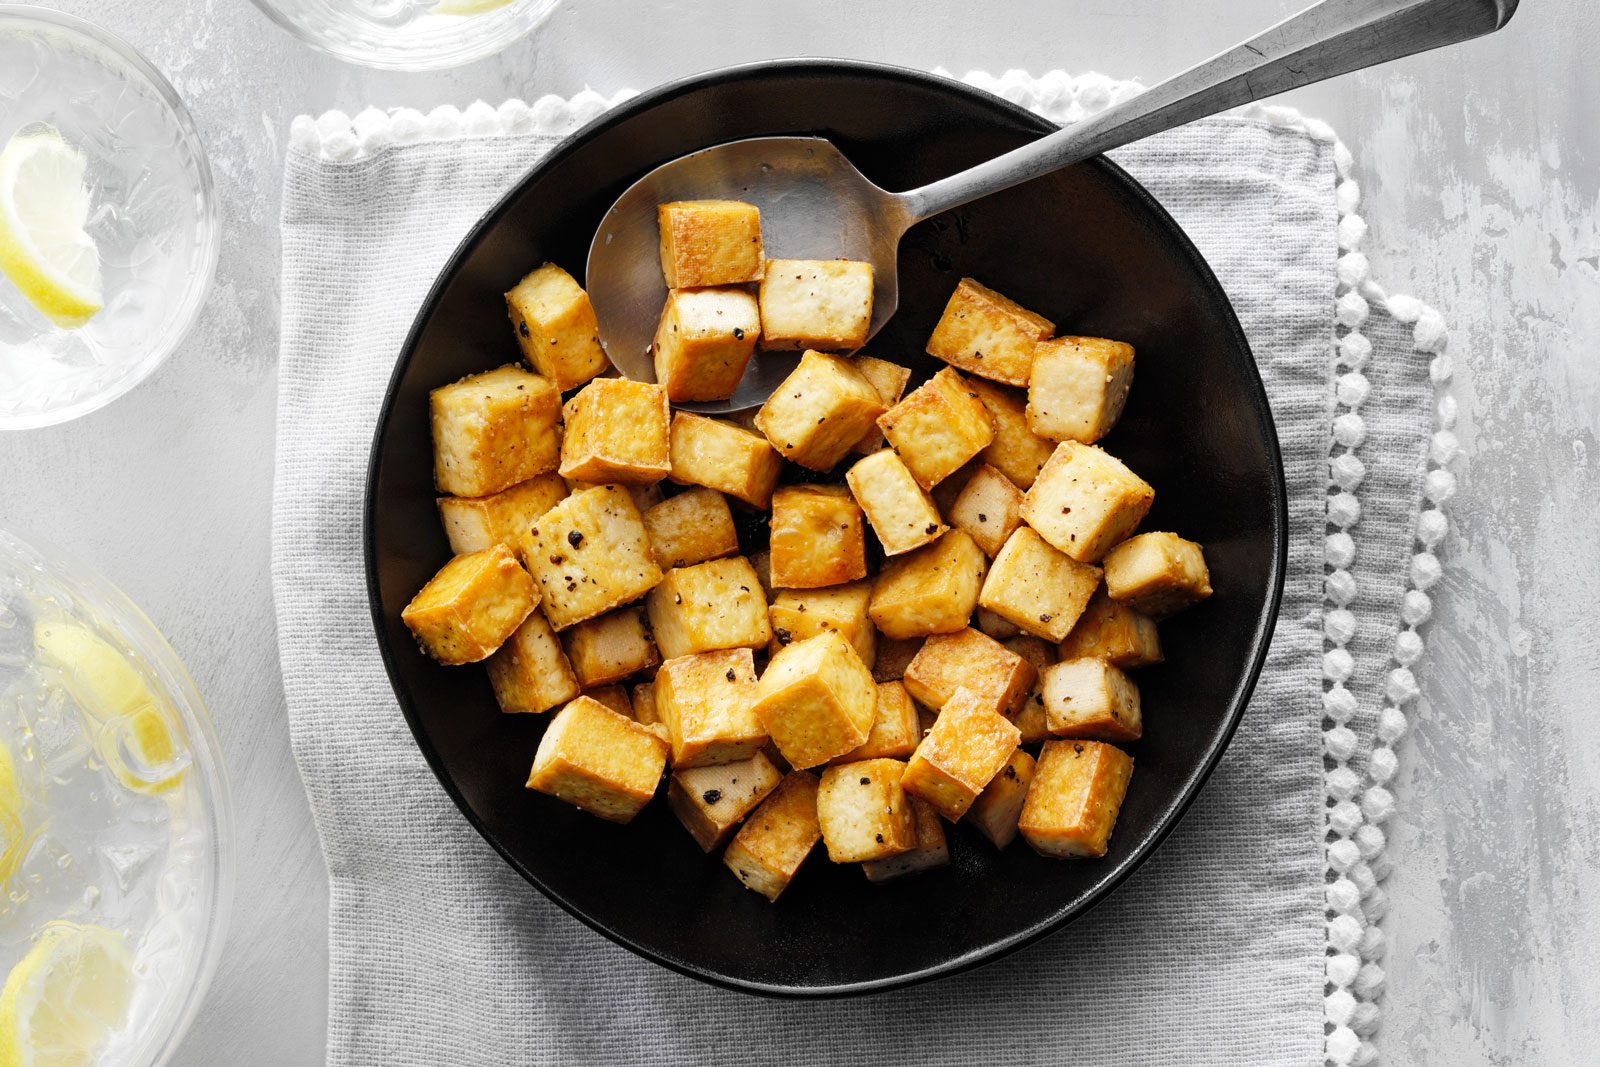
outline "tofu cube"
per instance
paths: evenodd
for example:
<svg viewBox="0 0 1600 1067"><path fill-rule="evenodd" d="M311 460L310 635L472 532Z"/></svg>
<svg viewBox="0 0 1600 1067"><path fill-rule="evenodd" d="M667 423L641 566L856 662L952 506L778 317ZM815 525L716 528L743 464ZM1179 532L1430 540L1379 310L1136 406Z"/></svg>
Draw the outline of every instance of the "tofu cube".
<svg viewBox="0 0 1600 1067"><path fill-rule="evenodd" d="M943 521L931 497L918 483L899 456L889 449L882 449L859 461L850 468L846 475L848 485L888 556L900 555L934 541L949 528Z"/></svg>
<svg viewBox="0 0 1600 1067"><path fill-rule="evenodd" d="M654 796L665 768L667 744L651 730L583 695L564 706L551 720L539 744L526 788L549 794L609 821L626 824Z"/></svg>
<svg viewBox="0 0 1600 1067"><path fill-rule="evenodd" d="M724 422L685 412L674 414L670 432L670 478L678 484L699 485L719 491L758 508L767 509L783 460L763 436Z"/></svg>
<svg viewBox="0 0 1600 1067"><path fill-rule="evenodd" d="M657 713L669 733L673 768L708 766L749 759L767 742L767 734L753 711L757 682L752 652L746 647L682 656L666 660L656 674L654 693Z"/></svg>
<svg viewBox="0 0 1600 1067"><path fill-rule="evenodd" d="M508 546L500 543L489 549L452 558L415 596L402 612L402 620L415 636L423 650L442 664L458 664L482 661L498 649L539 604L539 592Z"/></svg>
<svg viewBox="0 0 1600 1067"><path fill-rule="evenodd" d="M1154 490L1119 460L1095 446L1066 441L1059 444L1023 500L1022 518L1053 546L1079 562L1098 561L1137 527L1153 504Z"/></svg>
<svg viewBox="0 0 1600 1067"><path fill-rule="evenodd" d="M951 523L971 535L980 548L992 559L1021 524L1021 505L1023 494L1007 477L994 467L985 464L976 471L956 498L949 512Z"/></svg>
<svg viewBox="0 0 1600 1067"><path fill-rule="evenodd" d="M876 657L872 669L875 680L881 683L901 681L906 669L921 647L924 639L920 637L901 639L880 635L877 641Z"/></svg>
<svg viewBox="0 0 1600 1067"><path fill-rule="evenodd" d="M874 719L866 740L860 746L831 760L836 764L883 758L905 760L911 756L923 736L916 706L906 688L900 681L877 682L877 701Z"/></svg>
<svg viewBox="0 0 1600 1067"><path fill-rule="evenodd" d="M787 645L804 640L824 631L838 632L848 640L864 664L870 669L876 661L877 634L867 614L872 585L864 581L846 585L810 590L777 590L768 611L774 635L769 650L774 654Z"/></svg>
<svg viewBox="0 0 1600 1067"><path fill-rule="evenodd" d="M989 636L1002 641L1018 636L1021 632L1019 628L1007 620L984 608L980 607L975 614L976 628Z"/></svg>
<svg viewBox="0 0 1600 1067"><path fill-rule="evenodd" d="M1048 718L1044 705L1041 680L1036 680L1024 702L1008 716L1021 732L1023 744L1032 744L1050 736ZM1042 672L1056 662L1052 647L1048 642L1030 635L1005 640L1005 647L1031 663L1042 680Z"/></svg>
<svg viewBox="0 0 1600 1067"><path fill-rule="evenodd" d="M865 523L862 511L846 487L835 485L796 485L777 488L772 495L769 541L771 580L779 588L812 589L856 581L866 576Z"/></svg>
<svg viewBox="0 0 1600 1067"><path fill-rule="evenodd" d="M496 652L484 662L498 704L505 713L540 713L576 698L582 689L559 641L542 613L535 608Z"/></svg>
<svg viewBox="0 0 1600 1067"><path fill-rule="evenodd" d="M436 501L452 553L459 555L484 550L498 543L505 543L515 548L530 528L546 511L568 495L565 483L556 474L546 473L491 495L479 498L441 497Z"/></svg>
<svg viewBox="0 0 1600 1067"><path fill-rule="evenodd" d="M1119 741L1136 741L1142 736L1142 718L1138 687L1124 672L1100 658L1081 658L1060 662L1046 669L1041 676L1043 700L1050 732L1059 737Z"/></svg>
<svg viewBox="0 0 1600 1067"><path fill-rule="evenodd" d="M725 498L714 489L695 487L645 509L642 516L654 557L662 569L683 567L738 554L737 534L732 515Z"/></svg>
<svg viewBox="0 0 1600 1067"><path fill-rule="evenodd" d="M873 269L871 263L845 260L772 260L768 264L759 289L759 306L764 335L764 347L774 350L818 349L828 351L855 351L867 341L872 317L874 288Z"/></svg>
<svg viewBox="0 0 1600 1067"><path fill-rule="evenodd" d="M1052 322L971 278L963 278L952 295L926 347L928 354L970 373L1015 386L1027 386L1036 343L1050 337L1055 328Z"/></svg>
<svg viewBox="0 0 1600 1067"><path fill-rule="evenodd" d="M804 771L791 771L745 822L725 851L723 861L745 886L775 902L788 886L821 837L817 812L818 778Z"/></svg>
<svg viewBox="0 0 1600 1067"><path fill-rule="evenodd" d="M551 380L514 366L505 366L434 389L430 394L430 410L435 462L435 484L441 492L460 497L484 497L555 469L560 459L560 393Z"/></svg>
<svg viewBox="0 0 1600 1067"><path fill-rule="evenodd" d="M864 862L901 854L917 845L916 820L912 802L900 783L907 764L891 759L877 759L830 767L822 773L817 799L817 812L823 840L830 860L836 863Z"/></svg>
<svg viewBox="0 0 1600 1067"><path fill-rule="evenodd" d="M755 417L755 424L784 458L814 470L827 470L839 462L885 410L876 389L849 359L807 350L792 373L772 393Z"/></svg>
<svg viewBox="0 0 1600 1067"><path fill-rule="evenodd" d="M1049 740L1042 747L1018 824L1022 836L1041 855L1060 858L1104 856L1134 767L1132 758L1110 744L1083 740Z"/></svg>
<svg viewBox="0 0 1600 1067"><path fill-rule="evenodd" d="M1149 532L1132 537L1116 546L1105 557L1106 590L1110 598L1147 615L1164 617L1209 597L1212 593L1208 570L1201 546L1169 532Z"/></svg>
<svg viewBox="0 0 1600 1067"><path fill-rule="evenodd" d="M593 483L651 484L665 478L670 471L669 442L669 410L666 394L662 387L621 378L599 378L589 383L564 406L565 432L561 448L561 476Z"/></svg>
<svg viewBox="0 0 1600 1067"><path fill-rule="evenodd" d="M1099 338L1070 336L1042 342L1036 348L1030 379L1026 414L1029 428L1039 436L1055 441L1068 440L1091 444L1108 434L1120 416L1133 381L1134 349L1126 343Z"/></svg>
<svg viewBox="0 0 1600 1067"><path fill-rule="evenodd" d="M694 200L658 204L659 247L662 272L669 289L728 285L760 281L765 267L759 208L752 203L730 200Z"/></svg>
<svg viewBox="0 0 1600 1067"><path fill-rule="evenodd" d="M755 712L781 754L794 768L815 767L862 744L867 738L876 714L877 688L870 673L843 634L828 630L781 648L771 659L759 683Z"/></svg>
<svg viewBox="0 0 1600 1067"><path fill-rule="evenodd" d="M673 403L724 399L733 396L762 333L756 297L740 288L716 289L676 289L669 292L653 339L652 350L656 380Z"/></svg>
<svg viewBox="0 0 1600 1067"><path fill-rule="evenodd" d="M1005 717L987 709L987 702L963 687L944 706L906 767L903 783L906 790L928 801L951 821L958 821L1008 762L1020 743L1020 730Z"/></svg>
<svg viewBox="0 0 1600 1067"><path fill-rule="evenodd" d="M590 482L577 479L563 479L569 494L579 492L585 489L596 488L606 484L621 484L628 492L641 514L651 507L665 499L658 483L642 484L631 484L611 482Z"/></svg>
<svg viewBox="0 0 1600 1067"><path fill-rule="evenodd" d="M530 531L523 550L542 591L546 616L554 629L561 631L643 596L661 580L662 573L651 553L642 518L629 493L622 486L610 485L578 491L549 510Z"/></svg>
<svg viewBox="0 0 1600 1067"><path fill-rule="evenodd" d="M929 490L983 451L994 439L993 421L982 401L967 387L966 381L956 371L945 367L881 416L877 422L891 447L898 453L920 485Z"/></svg>
<svg viewBox="0 0 1600 1067"><path fill-rule="evenodd" d="M938 811L930 804L920 798L912 797L911 802L914 817L915 843L911 849L893 856L863 862L863 871L870 882L879 883L949 865L949 849L944 829Z"/></svg>
<svg viewBox="0 0 1600 1067"><path fill-rule="evenodd" d="M858 355L852 359L856 367L873 386L886 410L898 403L903 396L911 374L910 367L865 355ZM852 451L868 455L885 447L886 441L875 423L852 447Z"/></svg>
<svg viewBox="0 0 1600 1067"><path fill-rule="evenodd" d="M1063 639L1074 627L1101 581L1101 568L1095 564L1079 562L1052 547L1030 527L1021 527L1011 535L990 567L979 597L979 604L1031 634L1053 642Z"/></svg>
<svg viewBox="0 0 1600 1067"><path fill-rule="evenodd" d="M505 297L510 318L525 360L532 368L555 384L560 393L571 389L600 374L609 364L599 341L596 316L589 297L568 272L548 262L522 279Z"/></svg>
<svg viewBox="0 0 1600 1067"><path fill-rule="evenodd" d="M751 564L743 557L733 557L670 570L646 599L650 622L662 655L670 658L723 649L764 647L772 638L767 601Z"/></svg>
<svg viewBox="0 0 1600 1067"><path fill-rule="evenodd" d="M965 688L977 706L1001 715L1008 715L1020 708L1038 678L1038 672L1032 664L981 632L968 628L953 633L931 635L907 668L904 677L905 688L914 699L933 709L943 709L959 689Z"/></svg>
<svg viewBox="0 0 1600 1067"><path fill-rule="evenodd" d="M1052 454L1055 443L1033 433L1027 422L1024 396L1012 389L976 378L967 378L968 389L976 394L991 416L995 432L993 440L979 455L982 460L1000 471L1020 489L1028 489Z"/></svg>
<svg viewBox="0 0 1600 1067"><path fill-rule="evenodd" d="M624 686L612 684L585 690L582 695L599 703L618 714L637 721L628 692ZM657 735L665 738L664 730L656 730Z"/></svg>
<svg viewBox="0 0 1600 1067"><path fill-rule="evenodd" d="M580 683L585 689L611 684L659 663L660 659L641 611L635 607L628 607L576 624L561 635L567 656Z"/></svg>
<svg viewBox="0 0 1600 1067"><path fill-rule="evenodd" d="M630 691L630 701L635 721L647 726L662 723L655 697L654 680L635 684Z"/></svg>
<svg viewBox="0 0 1600 1067"><path fill-rule="evenodd" d="M1094 595L1070 633L1059 643L1058 654L1062 660L1097 656L1125 670L1162 662L1163 657L1155 621L1125 604L1108 598L1103 585Z"/></svg>
<svg viewBox="0 0 1600 1067"><path fill-rule="evenodd" d="M758 752L749 759L725 764L675 770L669 780L668 805L704 851L709 852L726 842L741 821L778 787L784 776L765 755Z"/></svg>
<svg viewBox="0 0 1600 1067"><path fill-rule="evenodd" d="M953 529L932 544L887 561L874 581L868 614L881 633L896 638L910 638L965 629L976 606L988 560L966 532Z"/></svg>
<svg viewBox="0 0 1600 1067"><path fill-rule="evenodd" d="M974 826L998 848L1005 849L1018 835L1018 822L1035 771L1035 759L1027 752L1019 747L1014 751L1006 764L968 809L965 819Z"/></svg>

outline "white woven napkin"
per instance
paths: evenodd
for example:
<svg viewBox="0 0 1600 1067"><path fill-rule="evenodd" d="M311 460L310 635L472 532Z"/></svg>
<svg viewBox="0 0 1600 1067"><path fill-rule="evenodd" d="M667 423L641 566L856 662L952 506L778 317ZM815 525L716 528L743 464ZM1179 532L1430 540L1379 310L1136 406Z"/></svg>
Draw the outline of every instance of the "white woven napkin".
<svg viewBox="0 0 1600 1067"><path fill-rule="evenodd" d="M1268 385L1286 463L1292 527L1285 599L1267 668L1234 743L1194 809L1160 852L1120 891L1068 931L983 969L912 990L834 1003L778 1003L709 988L634 957L571 919L511 872L465 822L430 775L394 702L369 625L359 537L365 467L378 406L401 340L438 269L477 216L565 132L609 103L592 92L572 101L357 115L297 120L283 183L283 330L272 565L293 742L331 873L329 1062L339 1064L832 1064L845 1062L1171 1064L1370 1062L1382 985L1383 821L1394 807L1386 789L1413 682L1444 516L1419 504L1452 493L1449 433L1433 438L1429 353L1443 349L1442 323L1414 301L1387 297L1368 280L1350 158L1325 126L1278 109L1205 121L1116 153L1189 232L1232 298ZM1063 121L1134 89L1101 77L974 79Z"/></svg>

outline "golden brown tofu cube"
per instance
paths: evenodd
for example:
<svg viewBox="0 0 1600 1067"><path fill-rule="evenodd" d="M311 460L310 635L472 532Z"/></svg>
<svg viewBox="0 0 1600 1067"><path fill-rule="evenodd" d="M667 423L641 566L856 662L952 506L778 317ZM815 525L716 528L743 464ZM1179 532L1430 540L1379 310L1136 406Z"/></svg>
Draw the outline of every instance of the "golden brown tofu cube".
<svg viewBox="0 0 1600 1067"><path fill-rule="evenodd" d="M563 479L569 494L579 492L585 489L596 488L606 484L622 484L622 488L626 489L641 514L666 499L658 483L642 484L631 484L611 482L589 482L577 479Z"/></svg>
<svg viewBox="0 0 1600 1067"><path fill-rule="evenodd" d="M866 343L872 319L874 280L871 263L843 260L771 260L761 281L758 298L766 348L774 350L818 349L828 351L853 351Z"/></svg>
<svg viewBox="0 0 1600 1067"><path fill-rule="evenodd" d="M892 759L877 759L830 767L822 773L817 799L817 812L823 840L830 860L836 863L863 862L905 853L917 845L916 821L912 801L900 784L907 765Z"/></svg>
<svg viewBox="0 0 1600 1067"><path fill-rule="evenodd" d="M540 713L571 700L579 695L581 688L575 673L559 641L541 612L535 608L496 652L484 662L499 706L505 713Z"/></svg>
<svg viewBox="0 0 1600 1067"><path fill-rule="evenodd" d="M775 902L792 880L821 837L817 813L818 778L804 771L790 771L778 786L744 823L724 853L723 861L746 887Z"/></svg>
<svg viewBox="0 0 1600 1067"><path fill-rule="evenodd" d="M1066 440L1093 443L1108 434L1122 413L1133 380L1134 351L1131 345L1101 338L1069 336L1041 342L1036 348L1030 379L1026 413L1029 428L1039 436L1057 441Z"/></svg>
<svg viewBox="0 0 1600 1067"><path fill-rule="evenodd" d="M1042 681L1036 680L1027 698L1009 717L1022 733L1022 744L1032 744L1049 737L1048 717L1043 702ZM1042 672L1057 661L1049 642L1030 635L1005 640L1005 647L1029 662L1042 677Z"/></svg>
<svg viewBox="0 0 1600 1067"><path fill-rule="evenodd" d="M867 738L876 713L877 684L848 641L838 632L825 631L782 648L772 657L758 687L756 714L784 758L795 768L815 767L862 744Z"/></svg>
<svg viewBox="0 0 1600 1067"><path fill-rule="evenodd" d="M911 638L937 633L949 633L966 628L977 603L988 559L965 531L952 530L930 545L887 561L874 581L868 613L880 632L893 638Z"/></svg>
<svg viewBox="0 0 1600 1067"><path fill-rule="evenodd" d="M886 410L898 403L903 396L911 374L910 367L864 355L853 357L853 363L879 394L880 400ZM875 423L852 447L852 451L868 455L885 447L886 441Z"/></svg>
<svg viewBox="0 0 1600 1067"><path fill-rule="evenodd" d="M1043 700L1050 732L1059 737L1133 742L1142 736L1142 717L1138 687L1123 671L1096 657L1061 661L1046 669L1041 676Z"/></svg>
<svg viewBox="0 0 1600 1067"><path fill-rule="evenodd" d="M761 280L765 267L759 208L752 203L730 200L695 200L658 204L659 247L662 272L669 289L739 284Z"/></svg>
<svg viewBox="0 0 1600 1067"><path fill-rule="evenodd" d="M763 436L724 422L684 412L674 414L670 432L671 479L680 484L699 485L719 491L758 508L768 508L772 491L782 466L782 459Z"/></svg>
<svg viewBox="0 0 1600 1067"><path fill-rule="evenodd" d="M565 270L548 262L522 279L515 288L505 294L509 315L525 360L536 371L551 381L563 393L593 378L607 368L608 361L599 342L596 317L588 295Z"/></svg>
<svg viewBox="0 0 1600 1067"><path fill-rule="evenodd" d="M826 630L838 632L849 641L864 664L871 668L876 660L876 631L867 614L871 591L870 583L864 581L846 585L810 590L778 590L768 609L774 635L769 649L774 654L788 644L806 639Z"/></svg>
<svg viewBox="0 0 1600 1067"><path fill-rule="evenodd" d="M1054 323L971 278L963 278L952 295L927 345L927 353L967 372L1019 387L1027 385L1036 343L1049 337L1054 331Z"/></svg>
<svg viewBox="0 0 1600 1067"><path fill-rule="evenodd" d="M784 458L814 470L827 470L839 462L885 410L877 391L850 359L807 350L793 372L776 388L755 417L755 424Z"/></svg>
<svg viewBox="0 0 1600 1067"><path fill-rule="evenodd" d="M1019 829L1023 837L1041 855L1060 858L1104 856L1134 767L1132 758L1110 744L1081 740L1050 740L1043 746L1019 821Z"/></svg>
<svg viewBox="0 0 1600 1067"><path fill-rule="evenodd" d="M749 759L724 764L675 770L669 781L668 804L703 850L708 853L728 840L741 821L777 788L784 775L764 754L758 752Z"/></svg>
<svg viewBox="0 0 1600 1067"><path fill-rule="evenodd" d="M1060 443L1023 500L1023 519L1053 546L1079 562L1096 562L1132 532L1150 509L1155 491L1115 457L1095 446L1068 441Z"/></svg>
<svg viewBox="0 0 1600 1067"><path fill-rule="evenodd" d="M655 699L654 680L634 685L630 691L630 702L635 720L644 726L662 723L661 717Z"/></svg>
<svg viewBox="0 0 1600 1067"><path fill-rule="evenodd" d="M624 686L615 684L600 686L586 690L581 694L599 703L618 714L637 721L628 692ZM658 736L665 736L664 732L657 730Z"/></svg>
<svg viewBox="0 0 1600 1067"><path fill-rule="evenodd" d="M1012 623L985 608L980 607L975 615L977 629L991 637L1003 641L1019 635L1021 630Z"/></svg>
<svg viewBox="0 0 1600 1067"><path fill-rule="evenodd" d="M1111 598L1147 615L1164 617L1209 597L1212 593L1208 570L1201 546L1169 532L1149 532L1132 537L1115 547L1105 558L1106 591Z"/></svg>
<svg viewBox="0 0 1600 1067"><path fill-rule="evenodd" d="M977 455L995 439L993 421L982 401L967 386L966 381L952 369L944 368L882 415L876 422L888 441L922 487L930 490Z"/></svg>
<svg viewBox="0 0 1600 1067"><path fill-rule="evenodd" d="M641 611L635 607L628 607L576 624L561 636L567 656L580 683L586 689L610 684L659 663L660 659Z"/></svg>
<svg viewBox="0 0 1600 1067"><path fill-rule="evenodd" d="M1005 849L1017 836L1019 819L1035 769L1035 759L1028 753L1020 748L1014 751L1006 764L969 808L965 818L998 848Z"/></svg>
<svg viewBox="0 0 1600 1067"><path fill-rule="evenodd" d="M928 493L917 482L898 455L888 449L883 449L861 460L849 469L846 476L850 490L866 515L887 556L899 555L920 547L936 539L948 529Z"/></svg>
<svg viewBox="0 0 1600 1067"><path fill-rule="evenodd" d="M988 709L988 701L978 698L969 690L960 687L945 705L906 766L903 788L933 804L948 820L958 821L1008 761L1020 742L1020 731L1009 719Z"/></svg>
<svg viewBox="0 0 1600 1067"><path fill-rule="evenodd" d="M669 658L730 648L761 648L772 638L767 602L752 566L744 557L733 557L670 570L646 598L649 619L662 655Z"/></svg>
<svg viewBox="0 0 1600 1067"><path fill-rule="evenodd" d="M833 763L849 763L878 758L908 759L921 739L922 731L916 706L903 683L896 681L878 683L876 711L867 739L855 749L833 759Z"/></svg>
<svg viewBox="0 0 1600 1067"><path fill-rule="evenodd" d="M402 612L402 621L410 628L423 650L443 665L483 661L499 648L539 604L538 590L507 544L498 544L489 549L452 558L413 598Z"/></svg>
<svg viewBox="0 0 1600 1067"><path fill-rule="evenodd" d="M901 639L880 635L877 641L876 657L872 668L875 680L880 683L901 681L905 670L922 646L924 638L920 637Z"/></svg>
<svg viewBox="0 0 1600 1067"><path fill-rule="evenodd" d="M563 707L551 720L538 747L526 787L557 797L611 822L626 823L654 796L665 767L667 744L651 730L583 695Z"/></svg>
<svg viewBox="0 0 1600 1067"><path fill-rule="evenodd" d="M550 380L515 366L506 366L435 389L429 395L435 462L435 484L440 491L457 497L481 497L493 494L557 468L560 444L560 393Z"/></svg>
<svg viewBox="0 0 1600 1067"><path fill-rule="evenodd" d="M697 486L657 504L642 513L655 560L664 569L689 566L738 553L737 533L730 509L721 492Z"/></svg>
<svg viewBox="0 0 1600 1067"><path fill-rule="evenodd" d="M982 460L1000 471L1020 489L1029 489L1054 450L1054 443L1036 435L1029 429L1026 418L1025 397L1015 390L976 378L970 378L966 380L970 391L976 393L992 418L995 431L994 440L979 454Z"/></svg>
<svg viewBox="0 0 1600 1067"><path fill-rule="evenodd" d="M672 402L707 401L732 397L762 333L756 297L740 288L722 289L682 289L669 292L652 344L656 380Z"/></svg>
<svg viewBox="0 0 1600 1067"><path fill-rule="evenodd" d="M1034 666L993 639L970 627L953 633L931 635L907 668L904 677L906 689L914 699L931 708L942 709L960 688L966 688L977 705L1006 716L1019 708L1039 676Z"/></svg>
<svg viewBox="0 0 1600 1067"><path fill-rule="evenodd" d="M578 491L549 510L530 531L521 555L529 561L541 589L546 616L558 632L643 596L661 580L662 574L653 557L641 515L630 496L621 486L609 485Z"/></svg>
<svg viewBox="0 0 1600 1067"><path fill-rule="evenodd" d="M562 441L560 475L592 483L650 484L662 480L670 471L668 402L663 388L623 378L599 378L589 383L564 406L565 433Z"/></svg>
<svg viewBox="0 0 1600 1067"><path fill-rule="evenodd" d="M478 498L440 497L437 502L442 522L453 553L460 555L489 548L498 543L506 543L515 549L524 535L546 511L568 495L565 483L557 474L546 473L489 496Z"/></svg>
<svg viewBox="0 0 1600 1067"><path fill-rule="evenodd" d="M970 478L954 502L949 513L951 523L971 535L980 548L992 559L1021 524L1020 510L1023 493L1003 473L985 463Z"/></svg>
<svg viewBox="0 0 1600 1067"><path fill-rule="evenodd" d="M671 742L672 765L677 768L722 764L751 758L766 743L768 735L753 711L757 685L753 656L747 647L682 656L666 660L656 674L654 694L657 712L666 726Z"/></svg>
<svg viewBox="0 0 1600 1067"><path fill-rule="evenodd" d="M796 485L777 488L772 495L769 550L772 583L779 588L812 589L856 581L866 576L865 523L862 511L846 487L834 485Z"/></svg>
<svg viewBox="0 0 1600 1067"><path fill-rule="evenodd" d="M1072 630L1101 580L1100 566L1079 562L1051 546L1031 528L1024 526L1014 531L990 567L979 597L979 604L1031 634L1052 641L1060 641Z"/></svg>
<svg viewBox="0 0 1600 1067"><path fill-rule="evenodd" d="M1103 586L1095 594L1067 637L1060 642L1058 653L1062 660L1097 656L1125 670L1162 662L1163 657L1156 625L1153 619L1107 596Z"/></svg>
<svg viewBox="0 0 1600 1067"><path fill-rule="evenodd" d="M920 798L912 797L916 842L911 849L893 856L863 862L863 871L870 882L879 883L949 865L949 850L945 833L938 811L930 804Z"/></svg>

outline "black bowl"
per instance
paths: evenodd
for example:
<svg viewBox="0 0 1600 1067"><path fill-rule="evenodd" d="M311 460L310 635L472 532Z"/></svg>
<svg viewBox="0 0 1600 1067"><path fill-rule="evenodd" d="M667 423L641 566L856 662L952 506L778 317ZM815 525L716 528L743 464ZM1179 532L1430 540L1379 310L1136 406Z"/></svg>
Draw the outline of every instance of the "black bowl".
<svg viewBox="0 0 1600 1067"><path fill-rule="evenodd" d="M1280 595L1286 546L1285 495L1276 439L1262 383L1229 302L1199 254L1165 211L1119 168L1101 158L1040 179L919 226L901 248L901 309L869 350L931 373L922 346L958 277L969 273L1050 317L1063 331L1127 339L1138 349L1137 377L1127 411L1106 444L1157 487L1146 529L1176 529L1206 547L1215 596L1162 628L1168 661L1138 674L1148 725L1108 857L1091 861L1044 860L1020 842L1000 853L966 826L953 827L950 867L883 886L868 885L859 869L813 857L778 904L743 889L714 855L704 856L660 800L626 826L614 826L523 787L546 718L500 714L481 668L443 668L423 656L399 619L402 606L450 555L434 509L427 390L518 357L500 296L534 265L550 259L578 274L603 211L633 180L662 162L712 144L757 135L807 133L830 137L869 177L888 189L910 188L989 158L1051 130L1047 121L995 97L927 74L852 62L790 61L717 72L663 87L616 108L557 147L480 222L441 271L400 356L375 432L365 520L367 574L376 633L397 697L425 757L469 821L524 877L573 915L638 954L706 981L771 995L826 996L903 986L993 959L1065 925L1125 880L1171 830L1218 760L1239 719L1263 662Z"/></svg>

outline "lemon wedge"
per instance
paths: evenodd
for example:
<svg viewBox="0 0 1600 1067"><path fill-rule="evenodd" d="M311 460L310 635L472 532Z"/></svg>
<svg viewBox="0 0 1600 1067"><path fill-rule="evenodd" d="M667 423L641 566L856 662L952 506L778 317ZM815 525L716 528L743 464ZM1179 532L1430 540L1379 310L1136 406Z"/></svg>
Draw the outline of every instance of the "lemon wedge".
<svg viewBox="0 0 1600 1067"><path fill-rule="evenodd" d="M510 4L514 0L438 0L430 10L433 14L463 16L481 14L504 7Z"/></svg>
<svg viewBox="0 0 1600 1067"><path fill-rule="evenodd" d="M7 746L0 741L0 890L3 890L18 866L25 851L26 837L22 814L24 802L16 777L13 759Z"/></svg>
<svg viewBox="0 0 1600 1067"><path fill-rule="evenodd" d="M135 985L132 957L119 934L103 927L59 921L47 924L32 948L12 969L0 993L0 1067L77 1067L94 1063L109 1034L123 1024Z"/></svg>
<svg viewBox="0 0 1600 1067"><path fill-rule="evenodd" d="M82 152L67 143L53 126L33 124L14 135L0 154L0 269L35 307L60 328L73 329L83 325L104 306L96 245L85 230L91 199L84 182L85 160Z"/></svg>

